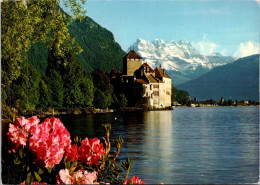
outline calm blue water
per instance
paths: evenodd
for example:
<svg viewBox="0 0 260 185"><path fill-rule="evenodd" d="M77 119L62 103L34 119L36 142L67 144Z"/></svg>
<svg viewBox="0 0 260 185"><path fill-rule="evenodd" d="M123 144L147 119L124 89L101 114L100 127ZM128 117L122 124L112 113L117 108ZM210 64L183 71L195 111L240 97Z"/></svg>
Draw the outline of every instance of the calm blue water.
<svg viewBox="0 0 260 185"><path fill-rule="evenodd" d="M109 122L112 124L112 137L120 137L124 138L124 143L120 159L130 157L134 162L130 176L137 175L148 183L156 183L160 182L169 183L190 183L194 184L211 183L254 183L258 181L259 175L259 107L211 107L207 108L177 108L173 111L130 112L119 114L102 114L82 116L72 116L60 117L73 136L78 135L82 137L101 137L105 134L102 129L101 124Z"/></svg>

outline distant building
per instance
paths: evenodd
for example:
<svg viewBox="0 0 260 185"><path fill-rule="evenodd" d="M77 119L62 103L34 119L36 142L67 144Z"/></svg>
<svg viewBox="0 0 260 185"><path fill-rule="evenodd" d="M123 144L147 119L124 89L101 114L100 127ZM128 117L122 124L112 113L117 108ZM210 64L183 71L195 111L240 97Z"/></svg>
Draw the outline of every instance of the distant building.
<svg viewBox="0 0 260 185"><path fill-rule="evenodd" d="M249 101L245 100L247 101L243 101L244 105L249 105Z"/></svg>
<svg viewBox="0 0 260 185"><path fill-rule="evenodd" d="M221 98L221 104L225 103L224 102L224 98L222 96Z"/></svg>
<svg viewBox="0 0 260 185"><path fill-rule="evenodd" d="M134 50L130 50L128 54L123 58L123 72L120 76L122 82L127 83L136 82L142 85L145 89L144 97L147 99L147 105L158 108L171 107L171 79L164 69L157 67L153 70L147 63L143 63L142 57L137 54ZM110 74L113 76L116 76L115 71L112 70Z"/></svg>
<svg viewBox="0 0 260 185"><path fill-rule="evenodd" d="M205 104L211 105L215 105L216 103L217 102L212 99L208 100L207 101L206 99Z"/></svg>

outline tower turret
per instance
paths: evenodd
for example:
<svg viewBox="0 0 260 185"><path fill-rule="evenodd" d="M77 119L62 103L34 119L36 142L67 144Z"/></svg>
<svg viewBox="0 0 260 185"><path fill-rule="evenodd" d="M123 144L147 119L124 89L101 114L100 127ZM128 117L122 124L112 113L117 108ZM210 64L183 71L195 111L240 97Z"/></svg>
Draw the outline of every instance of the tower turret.
<svg viewBox="0 0 260 185"><path fill-rule="evenodd" d="M123 58L123 75L132 76L133 76L135 71L140 68L140 67L142 64L142 57L135 52L134 50L130 50L127 55Z"/></svg>

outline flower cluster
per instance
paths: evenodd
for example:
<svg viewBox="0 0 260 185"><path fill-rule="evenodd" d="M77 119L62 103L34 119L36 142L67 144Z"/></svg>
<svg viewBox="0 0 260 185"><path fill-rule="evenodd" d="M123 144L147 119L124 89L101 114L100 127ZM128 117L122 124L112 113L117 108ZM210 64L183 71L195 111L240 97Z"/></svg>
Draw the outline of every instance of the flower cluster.
<svg viewBox="0 0 260 185"><path fill-rule="evenodd" d="M41 121L35 116L32 117L27 119L23 118L25 117L18 118L16 119L14 124L9 123L9 132L7 133L8 139L12 147L12 150L9 152L13 152L16 153L21 145L23 147L25 146L30 132L35 130L36 129L38 124Z"/></svg>
<svg viewBox="0 0 260 185"><path fill-rule="evenodd" d="M86 139L82 140L82 144L79 148L78 154L79 156L80 161L85 163L91 166L92 164L97 165L98 165L98 161L102 159L102 155L106 154L105 153L103 145L98 138L94 138L89 140L88 138L84 138Z"/></svg>
<svg viewBox="0 0 260 185"><path fill-rule="evenodd" d="M145 184L145 181L141 181L141 179L139 177L135 176L134 176L128 180L125 181L124 184Z"/></svg>
<svg viewBox="0 0 260 185"><path fill-rule="evenodd" d="M107 137L104 138L105 148L98 138L78 140L78 136L75 140L76 144L72 144L70 134L60 120L54 117L45 119L41 124L40 121L36 116L34 116L27 119L23 117L16 119L14 123L9 125L9 129L7 134L11 147L10 152L19 153L14 155L15 159L13 163L18 164L22 163L23 169L21 176L21 180L27 179L20 184L30 183L33 184L46 184L45 182L49 183L66 184L90 184L109 183L142 184L146 183L135 176L128 180L123 180L127 178L130 171L132 163L128 157L125 162L120 162L117 158L123 142L123 138L117 138L114 142L117 150L113 153L110 153L110 145L109 136L111 128L111 125L104 125ZM123 174L121 169L124 169L125 174ZM124 179L119 179L120 174ZM48 178L43 179L43 177L52 177ZM62 160L64 157L63 163L62 165Z"/></svg>
<svg viewBox="0 0 260 185"><path fill-rule="evenodd" d="M37 162L47 167L53 168L55 164L59 164L62 159L66 149L70 146L71 141L69 132L67 130L63 124L59 119L52 117L51 119L47 118L43 123L38 125L37 129L35 129L32 133L32 137L30 137L29 142L30 149L35 153L36 157L36 162Z"/></svg>
<svg viewBox="0 0 260 185"><path fill-rule="evenodd" d="M97 173L95 172L89 172L85 170L79 170L70 174L68 169L63 169L59 171L59 177L57 177L57 184L99 184L95 182L97 178Z"/></svg>
<svg viewBox="0 0 260 185"><path fill-rule="evenodd" d="M49 119L48 117L43 123L39 124L40 120L35 116L27 119L23 117L17 118L14 124L9 124L9 132L7 133L8 139L12 146L12 150L15 154L17 152L20 146L24 147L28 141L29 143L29 148L34 154L36 158L36 162L46 167L53 168L55 164L59 164L62 159L66 149L70 146L71 141L69 132L67 130L59 119L53 117Z"/></svg>
<svg viewBox="0 0 260 185"><path fill-rule="evenodd" d="M72 144L74 145L70 145L65 152L65 154L64 154L67 158L67 160L71 160L69 161L74 162L76 160L78 160L78 157L77 144Z"/></svg>

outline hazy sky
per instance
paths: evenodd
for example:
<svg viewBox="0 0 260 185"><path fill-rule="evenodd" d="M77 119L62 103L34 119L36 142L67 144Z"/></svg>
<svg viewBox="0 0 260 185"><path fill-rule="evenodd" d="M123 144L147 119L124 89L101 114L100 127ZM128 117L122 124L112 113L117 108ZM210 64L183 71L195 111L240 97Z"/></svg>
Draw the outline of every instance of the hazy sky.
<svg viewBox="0 0 260 185"><path fill-rule="evenodd" d="M127 50L128 47L135 42L137 38L141 38L150 41L154 40L155 38L162 39L166 41L175 40L189 40L199 50L207 54L216 51L239 57L242 53L246 55L251 52L259 52L259 2L255 0L248 1L244 0L224 0L220 1L210 0L139 0L111 0L107 1L101 0L88 0L86 5L87 15L94 19L97 23L111 31L114 35L116 40L121 46L123 50Z"/></svg>

